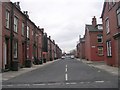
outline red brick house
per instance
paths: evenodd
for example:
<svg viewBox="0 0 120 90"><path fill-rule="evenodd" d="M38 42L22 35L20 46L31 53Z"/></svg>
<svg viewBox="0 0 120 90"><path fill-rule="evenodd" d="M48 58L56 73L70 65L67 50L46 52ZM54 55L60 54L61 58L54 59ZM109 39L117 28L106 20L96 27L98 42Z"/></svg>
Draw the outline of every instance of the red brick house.
<svg viewBox="0 0 120 90"><path fill-rule="evenodd" d="M14 62L18 62L18 67L24 67L25 65L25 61L29 59L30 60L34 59L33 58L33 53L32 53L34 49L33 48L34 39L33 38L33 31L37 30L38 32L38 29L34 23L30 20L28 15L27 12L27 11L22 12L19 5L19 2L15 3L9 2L3 2L0 7L1 7L2 11L1 10L2 14L2 54L3 52L2 59L2 69L11 69L17 66L17 63ZM39 40L39 43L43 43ZM39 39L41 36L38 37L38 38Z"/></svg>
<svg viewBox="0 0 120 90"><path fill-rule="evenodd" d="M52 44L52 60L56 59L55 58L55 41L53 39Z"/></svg>
<svg viewBox="0 0 120 90"><path fill-rule="evenodd" d="M80 58L80 42L79 42L76 47L77 54L76 57L79 58Z"/></svg>
<svg viewBox="0 0 120 90"><path fill-rule="evenodd" d="M52 61L52 49L51 51L52 47L51 49L52 40L51 42L51 37L49 35L48 40L48 61Z"/></svg>
<svg viewBox="0 0 120 90"><path fill-rule="evenodd" d="M85 38L83 37L82 39L80 36L79 41L79 42L76 47L77 47L77 58L85 59Z"/></svg>
<svg viewBox="0 0 120 90"><path fill-rule="evenodd" d="M97 24L97 22L95 16L92 18L92 25L86 25L85 30L85 59L92 61L103 61L104 60L103 55L103 31L102 24Z"/></svg>
<svg viewBox="0 0 120 90"><path fill-rule="evenodd" d="M120 58L120 1L116 2L114 0L110 2L104 2L103 11L101 16L103 23L103 28L104 44L104 59L108 65L114 66L118 66L118 65ZM120 67L120 64L119 65Z"/></svg>
<svg viewBox="0 0 120 90"><path fill-rule="evenodd" d="M2 42L2 2L0 2L0 14L1 12L0 17L0 42ZM0 68L2 68L2 54L4 53L0 53ZM0 52L2 52L2 43L0 43Z"/></svg>
<svg viewBox="0 0 120 90"><path fill-rule="evenodd" d="M57 44L56 45L53 39L52 41L50 35L48 38L48 61L50 61L61 58L62 52L62 51Z"/></svg>
<svg viewBox="0 0 120 90"><path fill-rule="evenodd" d="M2 32L3 36L2 41L3 48L2 49L3 53L2 60L3 60L2 64L2 68L4 69L8 69L13 67L14 66L13 63L14 62L16 61L19 62L19 63L20 68L23 62L22 61L22 59L26 57L24 56L26 55L22 55L24 54L25 50L25 46L24 44L26 39L25 32L25 31L23 33L23 30L25 30L26 21L26 16L25 14L21 12L19 4L19 2L15 3L9 2L3 2L2 5ZM19 53L19 52L23 52L23 53Z"/></svg>
<svg viewBox="0 0 120 90"><path fill-rule="evenodd" d="M57 59L61 58L62 54L62 51L56 43L56 59Z"/></svg>
<svg viewBox="0 0 120 90"><path fill-rule="evenodd" d="M35 61L36 59L38 60L42 59L46 59L47 61L47 45L48 47L47 40L47 33L44 33L44 29L42 28L37 27L29 18L27 11L22 12L20 8L19 2L15 3L9 2L0 2L0 24L1 22L0 27L1 28L0 35L0 49L2 53L0 55L0 60L1 64L0 66L4 72L4 70L18 70L18 68L23 67L31 67L31 62ZM54 47L53 50L55 49ZM28 64L29 62L29 66Z"/></svg>
<svg viewBox="0 0 120 90"><path fill-rule="evenodd" d="M80 38L80 47L79 50L80 48L79 53L81 59L85 59L85 38L83 37L84 38Z"/></svg>

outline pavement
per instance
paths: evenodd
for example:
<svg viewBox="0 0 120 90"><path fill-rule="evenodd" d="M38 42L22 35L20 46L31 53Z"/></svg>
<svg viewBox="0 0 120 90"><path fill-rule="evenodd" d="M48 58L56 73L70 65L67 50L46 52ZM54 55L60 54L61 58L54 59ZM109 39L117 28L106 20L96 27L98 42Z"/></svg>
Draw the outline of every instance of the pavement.
<svg viewBox="0 0 120 90"><path fill-rule="evenodd" d="M76 60L81 61L86 64L87 64L92 67L93 67L104 70L105 71L106 71L111 74L119 76L118 75L118 67L115 67L106 65L104 61L88 61L84 59L78 59Z"/></svg>
<svg viewBox="0 0 120 90"><path fill-rule="evenodd" d="M18 76L23 74L37 69L50 64L59 60L54 60L52 61L51 61L44 63L41 65L35 65L33 64L31 68L21 68L17 71L13 71L3 72L2 75L2 80L5 81Z"/></svg>

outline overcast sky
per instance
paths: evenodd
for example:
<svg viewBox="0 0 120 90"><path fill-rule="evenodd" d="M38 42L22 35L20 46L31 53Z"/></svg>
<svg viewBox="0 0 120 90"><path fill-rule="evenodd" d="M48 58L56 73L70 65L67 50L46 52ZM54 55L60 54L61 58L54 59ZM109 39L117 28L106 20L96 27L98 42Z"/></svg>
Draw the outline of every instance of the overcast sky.
<svg viewBox="0 0 120 90"><path fill-rule="evenodd" d="M85 24L91 24L91 19L92 21L93 16L96 16L98 24L99 23L101 23L101 19L100 18L102 11L103 5L103 1L105 0L10 0L13 2L19 1L22 11L28 11L30 19L38 26L45 29L45 32L49 35L47 36L51 36L51 38L55 40L56 44L58 44L62 50L67 52L71 50L76 48L77 41L79 40L79 35L84 35L85 28Z"/></svg>

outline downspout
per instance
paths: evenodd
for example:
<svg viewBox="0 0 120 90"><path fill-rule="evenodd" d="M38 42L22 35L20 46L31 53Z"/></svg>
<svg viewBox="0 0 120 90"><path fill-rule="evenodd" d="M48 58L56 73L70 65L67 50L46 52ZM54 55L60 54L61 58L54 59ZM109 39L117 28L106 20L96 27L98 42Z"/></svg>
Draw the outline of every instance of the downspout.
<svg viewBox="0 0 120 90"><path fill-rule="evenodd" d="M12 66L13 54L13 40L14 34L13 36L13 31L14 27L13 29L14 21L13 23L14 11L13 13L14 9L14 5L11 1L10 3L12 4L11 17L11 28L10 32L11 30L10 35L10 57L11 55L10 60L10 70L12 70Z"/></svg>
<svg viewBox="0 0 120 90"><path fill-rule="evenodd" d="M25 14L25 62L27 59L27 16Z"/></svg>

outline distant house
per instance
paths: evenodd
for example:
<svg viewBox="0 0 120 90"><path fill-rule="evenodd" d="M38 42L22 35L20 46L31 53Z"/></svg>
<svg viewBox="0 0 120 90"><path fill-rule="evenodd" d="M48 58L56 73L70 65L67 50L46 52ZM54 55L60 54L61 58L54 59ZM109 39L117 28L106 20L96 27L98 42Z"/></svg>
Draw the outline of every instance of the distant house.
<svg viewBox="0 0 120 90"><path fill-rule="evenodd" d="M103 11L101 16L103 23L103 28L104 44L104 58L107 64L113 66L118 66L118 64L120 61L119 62L120 58L120 0L119 2L115 2L115 0L112 0L112 2L104 2ZM119 65L120 67L120 64Z"/></svg>
<svg viewBox="0 0 120 90"><path fill-rule="evenodd" d="M92 25L86 25L85 30L85 59L92 61L103 61L104 60L103 55L103 29L102 24L97 24L97 22L95 16L92 18Z"/></svg>
<svg viewBox="0 0 120 90"><path fill-rule="evenodd" d="M79 39L79 43L77 45L77 58L85 59L85 38L84 37Z"/></svg>

